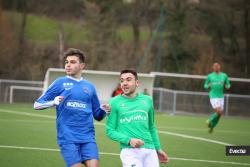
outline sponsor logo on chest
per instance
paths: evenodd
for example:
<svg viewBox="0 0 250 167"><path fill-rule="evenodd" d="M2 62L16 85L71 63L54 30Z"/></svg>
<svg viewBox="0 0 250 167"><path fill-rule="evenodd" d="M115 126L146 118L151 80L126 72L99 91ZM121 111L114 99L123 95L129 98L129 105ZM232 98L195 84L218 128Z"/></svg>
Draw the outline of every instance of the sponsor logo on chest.
<svg viewBox="0 0 250 167"><path fill-rule="evenodd" d="M137 121L147 121L147 116L140 114L136 114L128 117L121 118L120 121L121 125L123 123L129 123Z"/></svg>
<svg viewBox="0 0 250 167"><path fill-rule="evenodd" d="M126 123L138 122L143 121L147 121L148 119L148 113L146 111L142 110L132 110L128 111L122 111L120 116L120 120L119 120L121 124Z"/></svg>
<svg viewBox="0 0 250 167"><path fill-rule="evenodd" d="M74 84L71 82L66 82L62 84L64 85L63 86L65 90L69 90L69 89L73 88Z"/></svg>
<svg viewBox="0 0 250 167"><path fill-rule="evenodd" d="M67 101L66 104L67 108L73 109L77 109L81 110L86 108L87 106L87 104L81 102L75 101Z"/></svg>

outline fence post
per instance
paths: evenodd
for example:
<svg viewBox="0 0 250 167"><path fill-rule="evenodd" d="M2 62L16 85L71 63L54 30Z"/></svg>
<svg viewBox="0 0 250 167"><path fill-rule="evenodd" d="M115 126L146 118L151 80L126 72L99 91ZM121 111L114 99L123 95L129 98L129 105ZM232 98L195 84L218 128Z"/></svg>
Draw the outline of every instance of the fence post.
<svg viewBox="0 0 250 167"><path fill-rule="evenodd" d="M177 94L176 91L173 91L173 108L172 115L175 115L176 113L176 98Z"/></svg>
<svg viewBox="0 0 250 167"><path fill-rule="evenodd" d="M163 94L162 96L163 92L162 90L159 90L159 94L160 92L159 97L159 102L158 106L159 112L163 112L162 109L162 102Z"/></svg>
<svg viewBox="0 0 250 167"><path fill-rule="evenodd" d="M4 96L2 92L2 80L0 78L0 102L3 102L2 96L3 98Z"/></svg>
<svg viewBox="0 0 250 167"><path fill-rule="evenodd" d="M226 97L225 113L225 116L228 116L228 112L229 104L229 94L226 94L225 98Z"/></svg>
<svg viewBox="0 0 250 167"><path fill-rule="evenodd" d="M9 99L9 103L12 104L13 102L13 88L14 87L10 86L10 92Z"/></svg>

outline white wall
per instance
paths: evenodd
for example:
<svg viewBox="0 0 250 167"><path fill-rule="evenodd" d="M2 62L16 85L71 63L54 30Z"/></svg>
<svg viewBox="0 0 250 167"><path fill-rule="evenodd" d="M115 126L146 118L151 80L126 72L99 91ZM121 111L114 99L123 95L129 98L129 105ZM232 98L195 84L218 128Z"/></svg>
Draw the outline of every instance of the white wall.
<svg viewBox="0 0 250 167"><path fill-rule="evenodd" d="M87 70L83 70L83 75L82 73L83 78L89 81L95 85L97 92L99 98L102 103L106 103L110 98L113 91L116 87L119 82L119 76L120 72L100 71ZM145 74L139 73L138 76L140 81L140 85L138 89L138 92L142 92L145 88L147 89L149 94L152 96L153 87L154 81L154 75L150 74ZM57 78L61 76L66 76L65 71L64 69L54 68L49 68L46 73L45 79L44 82L44 90L46 90L51 83Z"/></svg>

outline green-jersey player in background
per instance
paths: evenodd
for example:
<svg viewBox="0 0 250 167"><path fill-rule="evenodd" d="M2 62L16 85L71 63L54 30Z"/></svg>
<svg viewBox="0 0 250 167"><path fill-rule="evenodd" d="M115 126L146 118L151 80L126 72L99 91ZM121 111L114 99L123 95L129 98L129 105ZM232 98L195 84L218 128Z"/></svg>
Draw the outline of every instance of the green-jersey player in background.
<svg viewBox="0 0 250 167"><path fill-rule="evenodd" d="M121 147L120 157L123 165L123 167L159 167L159 161L162 163L167 163L169 159L166 153L160 149L161 147L158 134L154 124L154 111L153 102L150 96L135 92L139 84L139 83L136 71L132 70L122 70L120 76L120 82L123 94L117 96L111 99L110 102L111 114L108 116L106 124L106 133L108 137L115 141L119 142Z"/></svg>
<svg viewBox="0 0 250 167"><path fill-rule="evenodd" d="M212 67L213 71L213 72L208 75L206 80L204 84L204 88L206 89L210 89L209 94L210 102L214 110L214 114L213 112L211 116L207 121L207 123L209 128L209 132L212 133L213 130L216 125L217 125L222 114L224 109L224 88L229 89L231 86L226 73L221 72L221 67L219 63L218 62L214 62Z"/></svg>

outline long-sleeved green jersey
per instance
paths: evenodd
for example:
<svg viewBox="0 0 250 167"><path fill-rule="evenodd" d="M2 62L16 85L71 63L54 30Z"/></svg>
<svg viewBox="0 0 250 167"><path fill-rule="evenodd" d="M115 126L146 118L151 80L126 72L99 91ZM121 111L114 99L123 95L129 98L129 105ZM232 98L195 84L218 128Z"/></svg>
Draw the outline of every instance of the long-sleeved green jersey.
<svg viewBox="0 0 250 167"><path fill-rule="evenodd" d="M107 117L106 128L106 133L108 137L115 141L121 142L120 143L121 148L131 148L129 142L131 138L135 138L143 140L145 144L140 148L146 148L159 150L160 146L159 137L156 129L154 125L154 110L153 103L151 97L143 94L138 94L133 98L127 98L122 95L118 95L110 100L111 114Z"/></svg>
<svg viewBox="0 0 250 167"><path fill-rule="evenodd" d="M224 88L225 84L229 89L231 85L228 79L228 75L222 72L221 72L218 74L214 72L208 75L206 80L204 84L204 88L207 89L209 88L209 84L210 84L210 88L209 97L212 98L223 98L224 96Z"/></svg>

